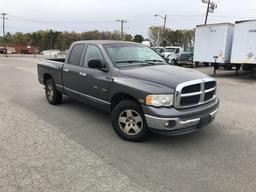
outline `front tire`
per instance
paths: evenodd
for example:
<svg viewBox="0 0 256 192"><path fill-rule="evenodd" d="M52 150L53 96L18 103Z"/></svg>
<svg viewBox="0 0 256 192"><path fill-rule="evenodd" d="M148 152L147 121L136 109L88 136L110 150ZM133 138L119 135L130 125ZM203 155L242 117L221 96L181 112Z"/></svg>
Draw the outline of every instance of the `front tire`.
<svg viewBox="0 0 256 192"><path fill-rule="evenodd" d="M149 134L149 133L144 114L140 106L140 105L133 101L129 100L124 100L117 104L114 108L112 114L112 125L114 130L120 138L121 138L128 141L141 141L145 139L146 139Z"/></svg>
<svg viewBox="0 0 256 192"><path fill-rule="evenodd" d="M47 100L51 105L55 105L59 104L62 100L62 96L63 97L61 93L57 90L54 82L52 79L48 79L45 84L45 92Z"/></svg>

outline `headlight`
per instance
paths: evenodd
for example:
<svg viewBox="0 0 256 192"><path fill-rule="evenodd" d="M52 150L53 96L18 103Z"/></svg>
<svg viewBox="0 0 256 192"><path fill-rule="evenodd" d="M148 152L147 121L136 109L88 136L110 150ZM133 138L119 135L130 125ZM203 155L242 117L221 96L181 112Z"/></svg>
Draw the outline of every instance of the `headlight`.
<svg viewBox="0 0 256 192"><path fill-rule="evenodd" d="M146 98L146 104L151 106L160 107L169 107L173 105L174 96L171 94L167 94L169 95L148 95Z"/></svg>

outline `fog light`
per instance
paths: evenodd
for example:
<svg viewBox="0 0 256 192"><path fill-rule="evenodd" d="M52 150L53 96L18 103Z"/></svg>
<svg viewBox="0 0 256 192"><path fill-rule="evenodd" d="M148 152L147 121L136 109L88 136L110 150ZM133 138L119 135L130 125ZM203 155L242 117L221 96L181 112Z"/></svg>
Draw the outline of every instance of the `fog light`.
<svg viewBox="0 0 256 192"><path fill-rule="evenodd" d="M169 121L165 123L165 127L169 128L173 128L176 127L176 123L177 125L176 121L172 120Z"/></svg>
<svg viewBox="0 0 256 192"><path fill-rule="evenodd" d="M165 127L169 127L169 122L166 122L165 125Z"/></svg>

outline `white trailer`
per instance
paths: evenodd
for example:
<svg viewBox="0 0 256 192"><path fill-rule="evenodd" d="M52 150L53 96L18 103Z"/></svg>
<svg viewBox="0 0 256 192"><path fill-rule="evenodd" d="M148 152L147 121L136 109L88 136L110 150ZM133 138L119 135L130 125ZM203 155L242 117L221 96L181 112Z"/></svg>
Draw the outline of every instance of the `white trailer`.
<svg viewBox="0 0 256 192"><path fill-rule="evenodd" d="M228 23L217 23L219 24L197 25L196 27L195 38L194 57L193 59L196 65L199 63L203 63L206 65L213 63L217 63L220 65L224 65L230 63L233 37L234 29L234 24Z"/></svg>
<svg viewBox="0 0 256 192"><path fill-rule="evenodd" d="M235 24L234 34L232 51L231 62L233 64L254 65L255 68L256 66L256 20L249 20L245 21L237 21Z"/></svg>

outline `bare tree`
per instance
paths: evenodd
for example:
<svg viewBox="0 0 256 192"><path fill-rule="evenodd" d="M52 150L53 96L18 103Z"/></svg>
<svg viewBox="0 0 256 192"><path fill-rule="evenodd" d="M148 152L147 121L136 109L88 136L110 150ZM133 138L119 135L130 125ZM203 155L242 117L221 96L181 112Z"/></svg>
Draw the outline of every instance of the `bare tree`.
<svg viewBox="0 0 256 192"><path fill-rule="evenodd" d="M153 46L160 46L163 42L165 38L165 32L166 30L162 27L153 26L151 27L150 27L148 32L149 38Z"/></svg>

